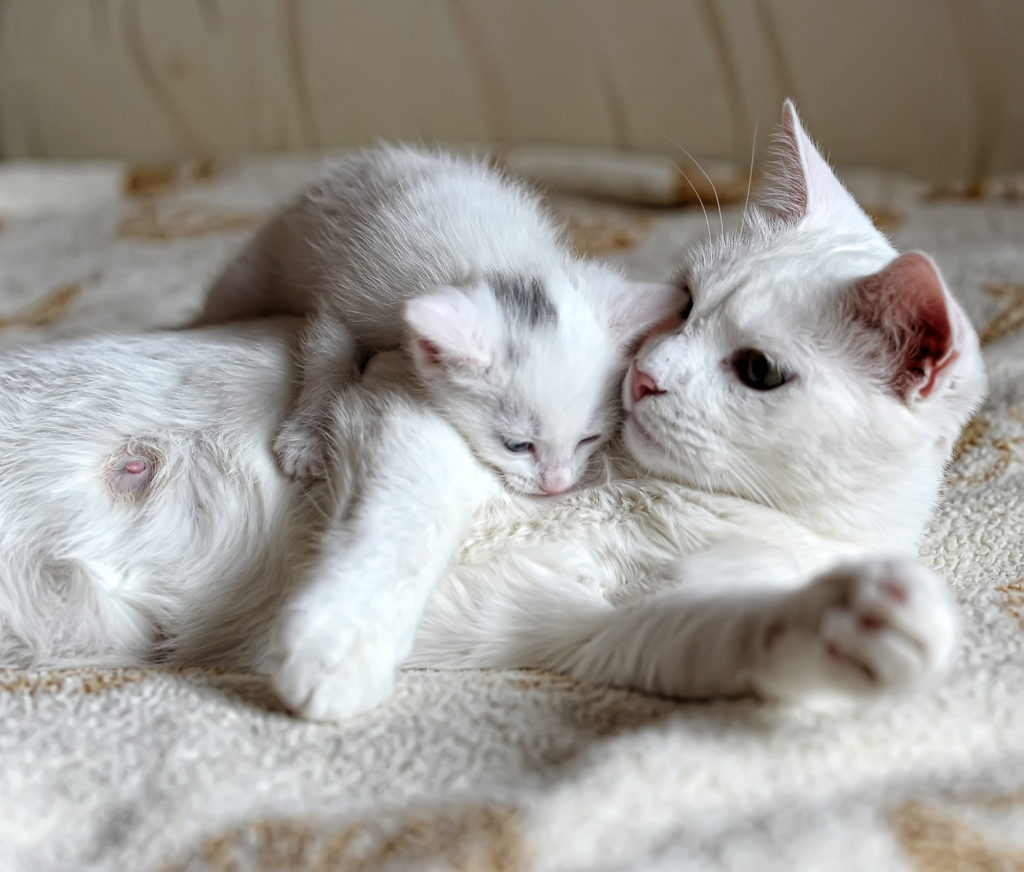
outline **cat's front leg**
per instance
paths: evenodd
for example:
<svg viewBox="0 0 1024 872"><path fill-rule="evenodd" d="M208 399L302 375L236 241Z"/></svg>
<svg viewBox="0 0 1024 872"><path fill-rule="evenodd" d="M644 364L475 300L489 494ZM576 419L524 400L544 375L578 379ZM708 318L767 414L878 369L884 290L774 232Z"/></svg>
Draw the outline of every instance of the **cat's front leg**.
<svg viewBox="0 0 1024 872"><path fill-rule="evenodd" d="M391 693L398 665L409 655L426 602L453 555L477 507L490 498L498 487L493 476L476 463L462 439L448 424L428 411L400 406L382 410L382 418L361 445L358 460L346 473L357 481L353 500L340 506L324 535L322 548L291 600L286 604L275 631L270 668L275 688L284 702L297 713L315 720L337 721L375 706Z"/></svg>
<svg viewBox="0 0 1024 872"><path fill-rule="evenodd" d="M283 471L293 479L310 481L325 478L328 472L327 460L330 449L329 430L331 404L339 390L358 378L358 347L354 335L339 319L318 316L311 319L302 332L299 351L300 385L294 408L276 436L273 447L274 453Z"/></svg>
<svg viewBox="0 0 1024 872"><path fill-rule="evenodd" d="M954 604L941 578L911 559L861 559L817 575L805 583L783 563L755 560L747 573L726 572L716 580L713 560L682 560L677 568L688 576L679 589L649 597L612 612L556 665L591 681L623 685L687 699L752 693L790 701L836 698L856 698L918 689L943 675L953 656L957 624Z"/></svg>

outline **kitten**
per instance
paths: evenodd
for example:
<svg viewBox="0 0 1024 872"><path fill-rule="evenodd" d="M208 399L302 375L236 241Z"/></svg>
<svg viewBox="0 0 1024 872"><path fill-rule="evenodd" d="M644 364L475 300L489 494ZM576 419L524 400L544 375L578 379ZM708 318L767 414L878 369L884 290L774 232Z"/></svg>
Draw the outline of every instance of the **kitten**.
<svg viewBox="0 0 1024 872"><path fill-rule="evenodd" d="M912 557L936 499L954 440L985 392L978 338L929 257L894 252L834 176L786 103L779 163L769 175L769 191L738 232L697 250L685 271L692 302L644 343L622 385L627 417L611 480L548 505L512 500L475 463L463 439L393 379L395 358L374 360L349 405L335 405L336 465L341 481L361 481L358 499L331 501L327 519L277 470L264 441L288 408L290 329L285 323L152 337L85 340L6 356L0 374L0 662L144 658L158 641L169 659L267 668L290 705L312 718L340 718L386 697L400 652L411 648L406 665L454 668L542 666L594 681L689 698L755 693L801 702L828 694L850 699L918 688L942 675L956 648L956 612L943 582ZM416 448L397 471L345 446L360 444L367 434ZM406 584L433 573L444 574L419 621L407 617ZM404 511L403 482L418 482L412 513L421 522L391 539L390 510ZM468 532L436 539L431 525L448 513ZM601 591L625 584L634 594L613 606ZM330 598L309 596L329 576ZM142 473L151 477L141 488L121 484Z"/></svg>
<svg viewBox="0 0 1024 872"><path fill-rule="evenodd" d="M433 404L460 430L482 462L499 472L511 490L532 494L559 494L577 482L593 453L615 429L612 398L624 367L622 348L676 304L679 290L668 286L627 286L612 269L570 257L536 195L481 163L405 148L381 147L341 160L263 227L214 283L197 324L211 324L283 311L310 319L301 341L301 385L295 409L274 440L275 451L286 473L301 478L323 478L331 397L358 376L359 363L372 352L397 347L408 334L421 379Z"/></svg>

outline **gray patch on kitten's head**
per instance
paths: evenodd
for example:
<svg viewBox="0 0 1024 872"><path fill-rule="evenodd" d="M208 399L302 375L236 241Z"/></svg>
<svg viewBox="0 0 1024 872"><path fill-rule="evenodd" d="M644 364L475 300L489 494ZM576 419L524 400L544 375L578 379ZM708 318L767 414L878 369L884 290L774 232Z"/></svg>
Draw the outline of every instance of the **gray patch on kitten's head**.
<svg viewBox="0 0 1024 872"><path fill-rule="evenodd" d="M509 273L501 273L488 276L488 280L493 289L496 300L510 317L521 321L529 327L534 328L544 325L554 325L557 321L557 312L545 289L541 280L535 277Z"/></svg>

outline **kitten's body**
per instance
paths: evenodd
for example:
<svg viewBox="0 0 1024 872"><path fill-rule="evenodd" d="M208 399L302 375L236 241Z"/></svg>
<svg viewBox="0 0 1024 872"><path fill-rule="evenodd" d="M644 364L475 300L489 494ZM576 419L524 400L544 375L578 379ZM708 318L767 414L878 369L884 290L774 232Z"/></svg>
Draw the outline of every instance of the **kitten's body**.
<svg viewBox="0 0 1024 872"><path fill-rule="evenodd" d="M433 405L461 431L480 460L500 472L514 490L536 494L564 492L579 479L592 452L613 432L615 422L610 401L624 365L622 347L674 305L677 292L665 286L628 287L614 270L570 256L537 195L480 162L406 148L380 147L340 160L257 232L212 287L197 324L207 325L283 312L308 318L301 345L300 387L295 410L279 433L274 447L286 473L322 478L332 396L358 376L358 367L372 353L398 347L411 335L421 378ZM532 446L514 457L501 442ZM551 379L552 372L572 372L570 381Z"/></svg>
<svg viewBox="0 0 1024 872"><path fill-rule="evenodd" d="M276 472L262 442L286 407L288 345L287 327L265 324L258 343L230 333L182 334L128 342L142 388L126 418L105 409L123 369L105 365L105 339L15 355L28 375L0 393L0 595L0 661L54 662L63 652L61 627L83 637L65 653L80 660L103 651L123 660L145 656L147 633L175 659L269 666L289 702L312 717L338 717L372 703L388 690L394 657L414 631L401 590L418 573L441 572L458 541L405 527L398 543L390 525L409 510L431 522L449 512L470 530L426 608L408 664L444 667L544 666L592 680L688 697L761 691L796 700L828 692L848 696L915 687L941 673L952 655L956 617L942 582L912 559L957 434L981 396L985 383L976 337L926 257L896 254L837 183L787 109L785 163L775 176L781 189L732 241L712 245L690 265L693 312L647 340L624 384L626 457L616 459L610 481L541 508L497 492L456 434L402 393L380 360L353 394L368 412L336 415L339 481L362 481L359 492L332 504L327 517ZM149 437L170 474L134 501L114 497L101 483L122 475L129 437ZM72 419L32 427L33 380L48 381L65 401L81 388L59 385L77 359L89 360L90 390ZM420 436L410 463L391 471L343 450L368 427L380 428L382 445L411 431ZM757 391L739 379L743 349L758 349L784 365L790 381ZM298 592L268 644L268 628L297 564L330 589L328 598ZM73 584L80 590L67 622L52 623L36 603ZM221 360L223 387L212 393L187 381L211 353ZM326 551L292 530L327 524L342 533ZM47 503L37 491L59 455L63 486ZM429 501L405 506L401 483L424 480ZM624 585L636 594L626 602L603 595ZM223 390L233 397L230 415L216 414ZM395 595L388 610L374 593L382 587ZM82 418L96 419L92 434L74 426Z"/></svg>

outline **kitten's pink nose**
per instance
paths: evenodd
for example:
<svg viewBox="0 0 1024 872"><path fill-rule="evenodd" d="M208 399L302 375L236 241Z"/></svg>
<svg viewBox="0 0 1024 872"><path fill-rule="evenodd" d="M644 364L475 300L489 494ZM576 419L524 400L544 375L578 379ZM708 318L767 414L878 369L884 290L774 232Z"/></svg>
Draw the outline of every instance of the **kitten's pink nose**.
<svg viewBox="0 0 1024 872"><path fill-rule="evenodd" d="M542 472L540 479L540 486L542 491L548 495L555 495L563 493L568 490L571 484L571 476L569 471L564 469L553 469Z"/></svg>
<svg viewBox="0 0 1024 872"><path fill-rule="evenodd" d="M656 381L652 376L640 369L638 365L634 363L632 368L631 379L631 391L634 402L637 402L647 396L664 394L666 392L659 388Z"/></svg>

